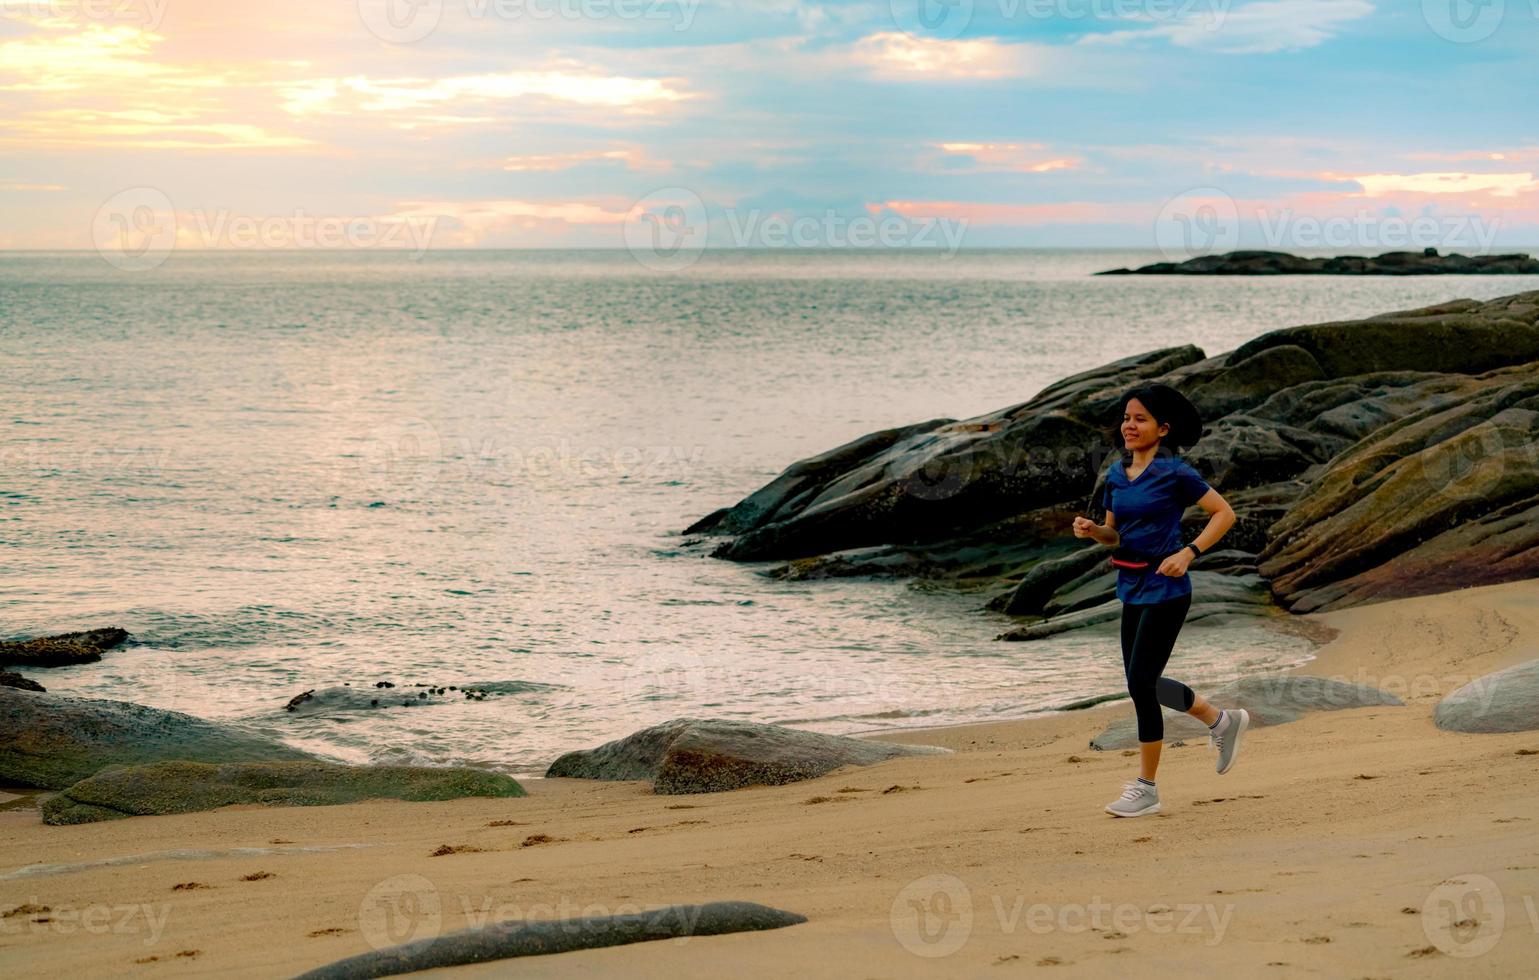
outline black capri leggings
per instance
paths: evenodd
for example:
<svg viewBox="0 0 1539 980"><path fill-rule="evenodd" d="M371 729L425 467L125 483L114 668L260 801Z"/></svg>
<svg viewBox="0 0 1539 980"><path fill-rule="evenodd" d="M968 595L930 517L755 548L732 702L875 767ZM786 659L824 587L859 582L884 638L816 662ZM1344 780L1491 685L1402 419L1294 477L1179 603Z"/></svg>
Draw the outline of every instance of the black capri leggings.
<svg viewBox="0 0 1539 980"><path fill-rule="evenodd" d="M1178 681L1160 676L1168 661L1192 600L1191 593L1158 603L1141 605L1124 604L1121 621L1121 641L1127 686L1136 710L1139 742L1163 741L1164 727L1160 704L1185 712L1193 706L1195 695L1191 689Z"/></svg>

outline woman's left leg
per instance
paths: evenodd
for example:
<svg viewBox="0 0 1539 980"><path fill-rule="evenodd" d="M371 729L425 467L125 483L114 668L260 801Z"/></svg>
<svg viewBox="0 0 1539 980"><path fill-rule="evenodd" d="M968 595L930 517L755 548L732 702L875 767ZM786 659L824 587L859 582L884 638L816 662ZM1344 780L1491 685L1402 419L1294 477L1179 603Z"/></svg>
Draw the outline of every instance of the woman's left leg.
<svg viewBox="0 0 1539 980"><path fill-rule="evenodd" d="M1154 781L1163 745L1164 727L1159 705L1163 704L1181 711L1189 711L1193 706L1195 696L1189 688L1177 681L1160 676L1167 664L1191 603L1191 593L1173 599L1144 607L1132 632L1130 648L1125 664L1129 688L1135 702L1140 746L1140 771L1144 780Z"/></svg>

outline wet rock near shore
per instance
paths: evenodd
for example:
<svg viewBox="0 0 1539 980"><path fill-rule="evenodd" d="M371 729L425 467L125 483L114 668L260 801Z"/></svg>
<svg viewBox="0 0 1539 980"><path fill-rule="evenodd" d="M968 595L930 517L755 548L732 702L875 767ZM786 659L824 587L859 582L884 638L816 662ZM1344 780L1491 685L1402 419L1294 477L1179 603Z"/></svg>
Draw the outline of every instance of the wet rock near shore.
<svg viewBox="0 0 1539 980"><path fill-rule="evenodd" d="M777 785L818 777L846 765L866 766L902 756L950 753L948 749L828 735L769 724L721 719L677 718L591 749L568 752L553 761L546 776L611 780L650 780L655 793L666 795L714 792L754 785Z"/></svg>
<svg viewBox="0 0 1539 980"><path fill-rule="evenodd" d="M1297 720L1307 712L1375 706L1404 706L1402 699L1369 685L1307 675L1283 675L1279 674L1242 678L1230 684L1203 693L1204 698L1216 707L1227 709L1244 709L1250 714L1250 727L1274 726ZM1113 721L1089 743L1090 748L1098 750L1136 748L1139 744L1136 717L1130 713ZM1162 706L1166 741L1205 739L1211 734L1206 724L1187 714Z"/></svg>
<svg viewBox="0 0 1539 980"><path fill-rule="evenodd" d="M1414 275L1539 274L1539 260L1524 253L1468 256L1458 253L1440 255L1437 249L1429 247L1421 251L1395 251L1373 256L1346 256L1307 258L1284 252L1264 250L1240 250L1216 255L1200 256L1181 262L1159 262L1132 269L1124 267L1095 273L1099 275L1381 275L1404 276Z"/></svg>
<svg viewBox="0 0 1539 980"><path fill-rule="evenodd" d="M1470 733L1501 733L1539 730L1539 659L1532 660L1477 678L1445 696L1434 710L1434 722L1442 730Z"/></svg>
<svg viewBox="0 0 1539 980"><path fill-rule="evenodd" d="M23 690L38 692L45 692L46 688L34 681L16 672L0 669L0 687L8 687Z"/></svg>
<svg viewBox="0 0 1539 980"><path fill-rule="evenodd" d="M77 824L135 816L198 812L235 804L259 804L269 806L307 806L334 805L372 799L431 801L476 797L519 797L527 795L519 783L506 775L473 769L400 766L352 766L314 761L257 762L216 764L168 760L147 765L109 768L71 785L43 803L43 820L49 824Z"/></svg>
<svg viewBox="0 0 1539 980"><path fill-rule="evenodd" d="M517 957L544 955L671 938L681 939L781 928L809 921L804 915L751 902L731 900L694 905L674 905L640 912L543 921L518 919L472 928L364 953L301 974L298 980L359 980Z"/></svg>
<svg viewBox="0 0 1539 980"><path fill-rule="evenodd" d="M112 765L134 766L169 760L189 760L209 763L295 761L314 760L310 754L270 739L181 713L119 701L79 698L0 687L0 780L43 789L63 789Z"/></svg>
<svg viewBox="0 0 1539 980"><path fill-rule="evenodd" d="M1107 471L1123 459L1112 415L1129 387L1161 381L1187 393L1205 417L1204 437L1183 455L1231 504L1237 519L1212 556L1202 556L1191 569L1236 577L1257 576L1268 601L1241 603L1254 613L1327 611L1370 602L1539 576L1539 291L1482 301L1463 299L1355 320L1275 329L1217 357L1188 344L1130 356L1053 383L1027 401L963 421L936 419L877 432L797 463L733 506L719 509L687 528L715 558L772 564L762 574L792 580L859 576L904 578L984 596L981 609L1060 623L1099 621L1090 610L1112 595L1105 547L1073 537L1069 524L1077 514L1105 520L1100 503ZM1183 535L1194 538L1209 520L1195 505L1183 518Z"/></svg>
<svg viewBox="0 0 1539 980"><path fill-rule="evenodd" d="M472 701L485 701L488 697L553 690L557 685L526 681L501 681L446 685L377 681L359 686L339 685L304 691L288 700L282 708L287 712L305 715L342 713L404 707L415 707Z"/></svg>
<svg viewBox="0 0 1539 980"><path fill-rule="evenodd" d="M60 634L20 641L0 642L0 666L47 667L60 667L100 661L103 652L122 644L130 635L120 628L112 627Z"/></svg>

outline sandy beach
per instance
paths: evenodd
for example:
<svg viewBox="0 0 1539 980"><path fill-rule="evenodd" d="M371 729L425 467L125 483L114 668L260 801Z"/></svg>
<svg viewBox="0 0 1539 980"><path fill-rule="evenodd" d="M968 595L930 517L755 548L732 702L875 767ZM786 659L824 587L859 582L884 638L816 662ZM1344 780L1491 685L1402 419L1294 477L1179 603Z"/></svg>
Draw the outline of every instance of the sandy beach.
<svg viewBox="0 0 1539 980"><path fill-rule="evenodd" d="M1439 696L1475 677L1533 657L1539 649L1539 589L1529 580L1307 617L1340 632L1297 672L1374 684L1403 698L1405 706L1316 712L1288 725L1253 729L1234 771L1218 777L1207 743L1167 747L1159 774L1163 813L1121 820L1101 811L1136 772L1131 753L1088 751L1088 739L1131 705L1123 701L1049 718L898 733L885 738L955 748L955 755L901 759L790 785L693 796L654 796L645 784L530 779L528 799L222 810L50 828L20 799L0 814L0 930L0 958L11 976L83 974L289 976L371 948L494 921L631 912L717 900L744 899L800 913L807 923L765 932L659 941L457 968L465 976L978 976L1050 967L1053 975L1303 975L1370 977L1527 975L1539 944L1539 734L1465 735L1437 730L1431 717Z"/></svg>

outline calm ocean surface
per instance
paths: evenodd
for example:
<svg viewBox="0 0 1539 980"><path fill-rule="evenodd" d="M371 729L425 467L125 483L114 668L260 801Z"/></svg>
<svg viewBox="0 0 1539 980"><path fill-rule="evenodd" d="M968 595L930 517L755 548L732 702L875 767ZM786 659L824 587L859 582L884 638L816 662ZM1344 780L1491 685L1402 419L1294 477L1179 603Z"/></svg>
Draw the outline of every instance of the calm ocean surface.
<svg viewBox="0 0 1539 980"><path fill-rule="evenodd" d="M265 253L178 253L154 272L122 273L92 254L0 253L0 636L11 638L113 624L136 639L92 666L29 672L54 692L123 699L250 725L342 760L486 765L530 776L557 756L678 715L719 715L839 732L1017 717L1123 687L1114 626L1029 644L993 642L1007 619L977 610L983 600L884 581L783 582L681 549L681 528L756 489L793 462L877 429L943 416L964 418L1025 400L1056 378L1152 348L1194 342L1212 356L1276 327L1539 288L1539 277L1091 278L1093 270L1160 260L1153 251L994 250L958 252L710 252L679 274L649 271L624 252ZM1266 625L1193 625L1183 633L1168 672L1198 687L1310 656L1304 640ZM449 685L518 681L487 700L306 716L283 711L304 689L379 681Z"/></svg>

